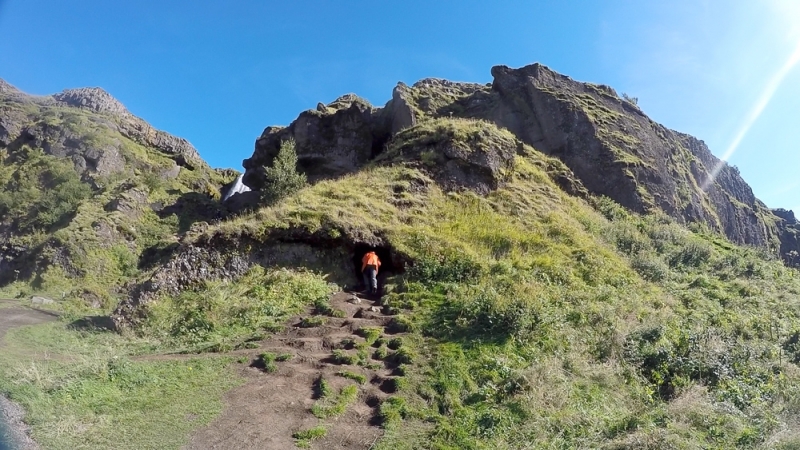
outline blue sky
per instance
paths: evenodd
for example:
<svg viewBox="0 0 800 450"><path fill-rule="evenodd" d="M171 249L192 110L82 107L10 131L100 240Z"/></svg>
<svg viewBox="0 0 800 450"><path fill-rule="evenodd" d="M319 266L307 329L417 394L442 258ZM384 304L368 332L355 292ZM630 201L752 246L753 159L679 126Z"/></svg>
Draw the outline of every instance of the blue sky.
<svg viewBox="0 0 800 450"><path fill-rule="evenodd" d="M656 121L704 140L718 157L727 154L762 200L772 207L785 207L800 212L800 122L800 66L800 0L674 0L666 2L624 0L518 1L307 1L273 2L250 0L231 2L200 0L113 2L105 0L0 0L0 76L30 94L50 94L70 87L101 86L157 128L188 138L214 167L239 167L265 126L289 124L299 112L352 91L378 105L385 104L398 80L408 83L430 76L462 81L491 82L490 67L499 63L514 67L539 62L579 80L611 85L617 90L639 98L639 106Z"/></svg>

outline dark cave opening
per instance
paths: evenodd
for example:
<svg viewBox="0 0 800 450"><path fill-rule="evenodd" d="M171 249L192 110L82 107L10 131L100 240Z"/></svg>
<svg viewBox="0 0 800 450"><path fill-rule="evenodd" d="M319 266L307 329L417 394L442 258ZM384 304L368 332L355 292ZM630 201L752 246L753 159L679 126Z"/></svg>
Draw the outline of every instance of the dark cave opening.
<svg viewBox="0 0 800 450"><path fill-rule="evenodd" d="M357 285L364 289L363 279L361 270L362 266L362 259L364 255L370 251L374 251L377 255L381 263L377 278L379 291L381 291L387 277L403 271L400 268L395 266L392 249L388 246L374 246L362 243L354 244L352 261L353 265L353 273L358 281Z"/></svg>

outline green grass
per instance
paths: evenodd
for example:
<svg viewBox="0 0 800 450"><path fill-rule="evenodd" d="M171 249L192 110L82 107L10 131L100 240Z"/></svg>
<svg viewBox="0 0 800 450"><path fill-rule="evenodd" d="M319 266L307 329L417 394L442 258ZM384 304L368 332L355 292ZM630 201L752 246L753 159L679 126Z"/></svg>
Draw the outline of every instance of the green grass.
<svg viewBox="0 0 800 450"><path fill-rule="evenodd" d="M258 333L280 327L287 318L298 313L305 307L327 298L332 289L320 275L304 271L294 271L279 269L268 271L257 266L237 282L209 282L193 291L186 291L176 297L161 299L150 307L146 320L138 331L141 335L153 338L180 349L199 350L221 347L233 348ZM304 326L320 326L325 317L314 316L305 320Z"/></svg>
<svg viewBox="0 0 800 450"><path fill-rule="evenodd" d="M0 352L0 391L22 405L27 411L26 420L31 426L34 439L44 448L60 448L179 449L185 444L191 431L208 423L222 411L222 395L240 382L228 367L232 361L228 358L197 358L180 361L150 361L133 359L135 355L152 351L154 342L125 338L111 333L70 331L62 321L49 324L13 329L6 335L5 345Z"/></svg>
<svg viewBox="0 0 800 450"><path fill-rule="evenodd" d="M371 345L377 341L383 332L383 328L379 327L362 327L357 330L356 333L364 338L366 345Z"/></svg>
<svg viewBox="0 0 800 450"><path fill-rule="evenodd" d="M341 349L335 349L332 353L332 359L335 364L346 365L352 365L356 364L360 360L358 356L350 354L345 351Z"/></svg>
<svg viewBox="0 0 800 450"><path fill-rule="evenodd" d="M383 346L382 346L375 350L373 354L373 358L378 360L382 360L386 359L389 354L387 347Z"/></svg>
<svg viewBox="0 0 800 450"><path fill-rule="evenodd" d="M349 405L350 405L356 400L358 393L358 387L352 384L342 388L339 393L334 396L328 391L322 390L323 394L319 400L312 406L312 413L316 418L325 419L335 417L344 413Z"/></svg>
<svg viewBox="0 0 800 450"><path fill-rule="evenodd" d="M296 439L295 445L299 448L310 448L312 441L319 439L323 437L327 434L327 430L324 426L321 425L308 429L295 432L292 437Z"/></svg>
<svg viewBox="0 0 800 450"><path fill-rule="evenodd" d="M302 328L311 328L318 327L324 325L327 321L325 317L317 316L309 316L311 317L306 317L302 319L299 325Z"/></svg>
<svg viewBox="0 0 800 450"><path fill-rule="evenodd" d="M364 384L367 380L366 376L362 374L359 374L348 371L337 371L336 375L341 377L353 380L360 384Z"/></svg>
<svg viewBox="0 0 800 450"><path fill-rule="evenodd" d="M596 208L563 194L551 181L543 161L520 157L509 185L483 198L469 193L444 193L422 172L400 165L378 166L338 180L322 182L221 230L245 229L250 234L268 236L270 227L287 226L365 236L379 236L414 263L382 302L401 313L385 332L407 334L394 357L405 375L394 400L381 408L388 431L378 448L412 448L404 443L422 441L435 448L518 448L526 446L549 448L637 448L638 443L654 442L654 446L744 448L766 442L796 413L794 384L800 373L788 359L785 341L797 324L800 287L793 271L755 251L739 248L704 230L690 231L661 216L634 216L613 203L597 201ZM344 364L358 363L360 357L341 351L333 357ZM393 192L382 198L365 192Z"/></svg>

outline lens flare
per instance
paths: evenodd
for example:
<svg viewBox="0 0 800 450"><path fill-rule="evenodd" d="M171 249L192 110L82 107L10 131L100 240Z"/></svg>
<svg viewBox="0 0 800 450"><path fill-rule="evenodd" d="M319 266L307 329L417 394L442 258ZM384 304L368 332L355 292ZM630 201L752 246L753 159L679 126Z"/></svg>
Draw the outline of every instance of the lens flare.
<svg viewBox="0 0 800 450"><path fill-rule="evenodd" d="M800 43L799 41L797 47L785 63L776 74L772 76L765 88L748 114L744 122L718 163L711 172L703 184L702 188L705 192L713 183L720 170L724 167L725 163L735 152L744 138L763 112L786 77L800 61Z"/></svg>

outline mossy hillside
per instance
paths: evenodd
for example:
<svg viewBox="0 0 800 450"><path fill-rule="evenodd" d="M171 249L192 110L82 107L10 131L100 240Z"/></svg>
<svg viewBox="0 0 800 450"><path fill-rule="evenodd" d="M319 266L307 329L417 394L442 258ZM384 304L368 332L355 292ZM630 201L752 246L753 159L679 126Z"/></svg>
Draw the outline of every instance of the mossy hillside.
<svg viewBox="0 0 800 450"><path fill-rule="evenodd" d="M491 109L493 105L489 85L483 85L472 83L460 83L437 79L424 79L411 86L403 85L399 87L402 96L412 111L417 121L422 122L428 119L454 116L459 117L475 117ZM469 100L477 94L484 97L488 102L477 108Z"/></svg>
<svg viewBox="0 0 800 450"><path fill-rule="evenodd" d="M389 280L390 292L382 301L400 314L396 320L414 335L404 344L415 356L403 371L407 378L386 408L384 448L456 448L583 447L639 448L647 442L653 446L751 448L767 443L791 445L793 437L779 432L796 412L798 370L793 360L793 336L798 324L800 284L794 271L756 250L738 247L700 226L690 231L665 216L631 214L609 200L595 200L593 206L562 193L545 170L547 157L519 155L507 185L483 197L469 192L445 192L420 168L387 161L341 179L320 182L255 213L215 226L206 233L241 234L268 239L273 229L300 228L327 235L334 241L344 236L384 243L413 262L405 273Z"/></svg>
<svg viewBox="0 0 800 450"><path fill-rule="evenodd" d="M377 163L394 159L402 158L404 149L413 153L417 150L435 146L444 142L450 142L455 146L466 151L486 150L492 147L516 147L517 138L511 133L491 123L480 120L454 118L440 118L421 121L418 125L406 129L400 132L391 140L384 153L377 159Z"/></svg>
<svg viewBox="0 0 800 450"><path fill-rule="evenodd" d="M111 299L123 284L134 278L147 263L141 257L154 249L168 247L177 233L186 231L193 222L207 217L219 195L219 187L230 180L223 174L202 166L191 169L177 166L170 156L134 142L120 134L113 128L113 118L81 109L20 103L4 102L3 108L14 108L27 118L29 126L45 124L57 133L64 130L84 147L101 149L108 145L118 148L125 164L111 172L83 172L69 159L49 155L34 142L0 149L3 165L0 171L0 207L4 214L4 246L23 250L13 263L17 272L14 277L5 276L6 290L17 295L38 292L59 298L80 297L86 291L93 292L93 298L101 298L106 306L113 306ZM15 287L7 285L17 280Z"/></svg>

